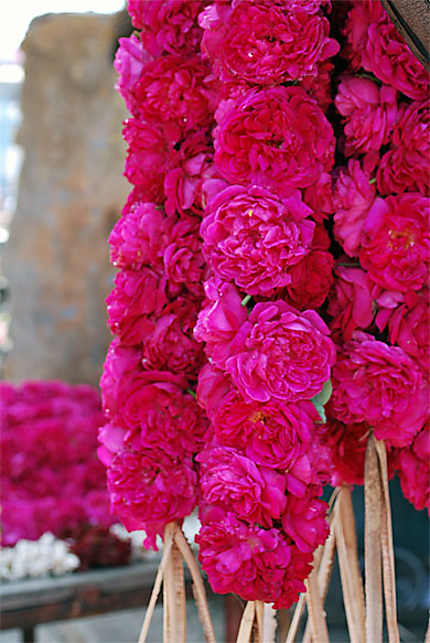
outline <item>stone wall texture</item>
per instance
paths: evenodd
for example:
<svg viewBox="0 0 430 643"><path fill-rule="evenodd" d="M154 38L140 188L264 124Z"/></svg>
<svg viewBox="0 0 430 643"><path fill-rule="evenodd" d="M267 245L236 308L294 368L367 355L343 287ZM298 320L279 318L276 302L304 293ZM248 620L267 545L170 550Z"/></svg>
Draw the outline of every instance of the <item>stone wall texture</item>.
<svg viewBox="0 0 430 643"><path fill-rule="evenodd" d="M22 95L22 123L18 139L25 155L19 186L18 203L4 262L4 271L10 281L12 302L12 338L15 345L5 362L5 377L12 380L58 378L71 382L97 384L110 336L106 325L105 298L112 285L113 272L109 265L107 238L130 189L122 174L125 152L121 137L121 124L126 115L122 101L113 88L116 76L112 66L112 52L117 16L90 14L50 14L33 20L23 44L26 75Z"/></svg>

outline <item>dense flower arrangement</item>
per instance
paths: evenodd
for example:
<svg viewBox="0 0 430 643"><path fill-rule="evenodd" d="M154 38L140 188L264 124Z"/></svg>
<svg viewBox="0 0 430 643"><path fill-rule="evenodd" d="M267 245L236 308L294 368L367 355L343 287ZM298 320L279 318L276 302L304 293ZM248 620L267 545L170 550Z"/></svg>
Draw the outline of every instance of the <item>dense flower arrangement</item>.
<svg viewBox="0 0 430 643"><path fill-rule="evenodd" d="M198 504L202 528L197 537L200 560L214 590L287 607L295 601L311 568L313 550L328 536L327 505L320 498L323 484L362 483L365 445L371 430L390 447L390 470L399 469L405 494L421 509L427 501L416 487L428 475L427 384L424 369L428 355L426 279L429 247L426 225L426 164L428 160L428 76L392 27L378 0L333 3L328 0L155 0L150 3L129 0L129 12L138 31L120 43L115 65L119 74L118 87L131 113L123 128L128 147L125 174L134 187L110 238L112 263L119 268L114 289L107 301L110 327L115 337L108 353L101 383L107 424L100 430L100 456L106 464L113 507L128 529L145 528L151 545L169 521L182 519Z"/></svg>
<svg viewBox="0 0 430 643"><path fill-rule="evenodd" d="M2 455L1 486L2 503L1 526L2 545L11 546L21 539L36 540L47 531L59 537L65 528L75 528L86 523L106 527L112 523L104 469L96 456L97 430L103 418L99 393L90 386L71 386L59 381L29 381L17 386L4 382L0 383L0 423L2 427L0 447Z"/></svg>

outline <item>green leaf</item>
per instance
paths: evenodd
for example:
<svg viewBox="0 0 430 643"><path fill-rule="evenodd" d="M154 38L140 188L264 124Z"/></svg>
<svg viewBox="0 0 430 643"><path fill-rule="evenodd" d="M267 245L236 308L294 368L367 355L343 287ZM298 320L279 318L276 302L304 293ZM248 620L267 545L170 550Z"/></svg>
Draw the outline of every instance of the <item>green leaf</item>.
<svg viewBox="0 0 430 643"><path fill-rule="evenodd" d="M330 378L329 380L325 382L323 387L321 391L311 399L311 401L316 409L323 423L326 423L326 416L324 406L329 400L331 396L332 392L332 386Z"/></svg>

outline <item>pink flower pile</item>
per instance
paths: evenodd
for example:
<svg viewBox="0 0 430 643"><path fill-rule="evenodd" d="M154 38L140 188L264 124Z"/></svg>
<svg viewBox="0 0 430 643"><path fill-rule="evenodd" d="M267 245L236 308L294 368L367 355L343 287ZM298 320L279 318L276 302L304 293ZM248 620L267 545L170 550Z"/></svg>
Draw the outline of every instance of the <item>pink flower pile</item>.
<svg viewBox="0 0 430 643"><path fill-rule="evenodd" d="M399 468L405 495L424 507L423 492L416 490L428 473L426 378L428 236L426 225L426 165L429 155L427 98L428 76L400 38L376 0L335 3L323 0L129 0L129 13L138 32L121 41L115 64L119 74L118 87L132 116L123 125L128 148L124 172L134 188L110 237L112 263L120 269L107 302L110 328L115 336L107 356L101 384L107 425L100 430L100 457L106 465L113 509L129 529L144 528L151 546L169 521L183 519L198 504L202 528L197 538L200 560L214 590L287 607L295 601L311 568L313 550L327 538L326 505L320 498L323 485L362 482L364 450L370 429L390 447L390 469ZM329 398L332 378L334 391L324 415L323 405Z"/></svg>
<svg viewBox="0 0 430 643"><path fill-rule="evenodd" d="M390 468L398 471L404 493L417 509L430 508L430 445L428 429L429 405L429 357L430 353L428 273L430 256L428 173L430 159L429 98L429 76L399 36L377 0L353 3L340 26L345 42L342 52L346 70L338 77L335 104L343 128L338 139L339 158L344 157L342 164L334 170L334 235L339 247L335 270L335 282L328 299L329 326L338 344L338 354L333 373L333 393L328 409L330 432L329 438L335 469L334 482L361 483L363 479L363 462L367 434L373 429L376 438L384 440L389 450Z"/></svg>
<svg viewBox="0 0 430 643"><path fill-rule="evenodd" d="M71 529L88 524L107 527L112 524L104 467L96 457L97 431L103 418L99 393L89 386L71 386L59 381L29 381L17 386L4 382L0 383L0 424L2 428L0 439L0 447L2 455L1 484L1 505L2 545L11 546L21 539L37 540L45 532L50 531L59 537L65 529Z"/></svg>

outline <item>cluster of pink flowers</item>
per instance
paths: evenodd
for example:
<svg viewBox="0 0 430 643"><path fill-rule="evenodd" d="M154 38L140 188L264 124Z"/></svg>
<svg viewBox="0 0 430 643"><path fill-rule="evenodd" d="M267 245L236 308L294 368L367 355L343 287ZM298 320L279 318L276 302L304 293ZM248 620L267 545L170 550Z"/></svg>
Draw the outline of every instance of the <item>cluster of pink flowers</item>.
<svg viewBox="0 0 430 643"><path fill-rule="evenodd" d="M333 259L328 250L330 241L323 222L332 211L331 178L336 143L332 127L325 113L332 101L327 91L318 95L316 87L328 89L326 76L332 68L329 58L338 52L339 44L330 35L330 2L235 1L210 3L199 17L204 31L201 50L212 66L212 74L218 85L214 147L214 173L202 185L206 211L200 228L208 273L205 285L205 300L195 328L195 336L204 343L209 362L200 372L197 397L211 421L204 448L197 457L201 467L199 508L202 527L198 537L200 561L215 592L235 592L245 599L272 602L275 607L289 607L304 589L303 581L310 572L313 550L327 538L326 505L319 497L330 476L329 450L324 446L324 426L311 399L319 395L329 379L337 355L327 325L315 309L325 303L332 280Z"/></svg>
<svg viewBox="0 0 430 643"><path fill-rule="evenodd" d="M295 601L311 568L313 550L327 538L326 505L320 498L323 485L362 482L364 451L370 430L390 448L390 470L399 469L405 494L421 507L425 501L415 485L426 477L426 376L428 240L426 225L426 164L428 160L428 77L397 34L377 0L337 3L321 0L129 0L129 13L138 32L121 41L115 64L119 74L118 87L131 114L123 127L128 149L124 172L134 188L110 237L112 263L120 269L107 302L110 328L115 336L107 356L101 384L107 425L100 430L100 456L108 469L108 484L114 509L128 529L144 528L151 545L169 521L183 519L198 503L202 528L197 538L200 560L214 590L287 607Z"/></svg>
<svg viewBox="0 0 430 643"><path fill-rule="evenodd" d="M107 467L108 486L113 509L128 529L145 529L147 546L155 546L155 538L170 521L182 519L195 508L198 495L198 469L194 456L201 450L209 422L196 401L194 392L199 371L205 360L202 347L192 335L201 305L206 268L200 234L203 181L211 176L213 152L210 133L214 121L215 94L208 64L199 53L203 32L196 19L207 3L203 0L156 0L149 3L129 2L129 12L139 33L121 40L115 63L119 75L118 87L132 116L124 123L124 136L129 146L124 173L134 186L122 213L110 236L111 260L119 269L113 290L107 300L109 326L115 337L108 352L101 382L105 415L108 422L100 431L99 456Z"/></svg>
<svg viewBox="0 0 430 643"><path fill-rule="evenodd" d="M97 439L97 430L103 418L100 397L96 390L88 386L71 386L59 381L29 381L17 386L4 382L0 384L0 424L2 428L0 439L0 448L2 455L1 485L2 525L2 545L11 546L21 539L37 540L47 530L58 536L67 528L71 529L87 524L108 527L113 521L110 511L105 469L96 457Z"/></svg>
<svg viewBox="0 0 430 643"><path fill-rule="evenodd" d="M334 235L339 247L335 270L335 281L328 300L329 325L338 345L338 354L333 373L333 393L328 409L330 431L328 435L335 469L335 483L362 483L365 441L370 430L388 446L391 472L398 470L405 495L419 509L430 508L430 473L428 420L430 335L428 324L429 302L427 282L430 257L428 178L430 156L429 133L429 75L406 46L377 0L352 3L340 26L345 42L342 52L346 68L339 78L334 102L342 124L338 148L345 161L334 170Z"/></svg>

